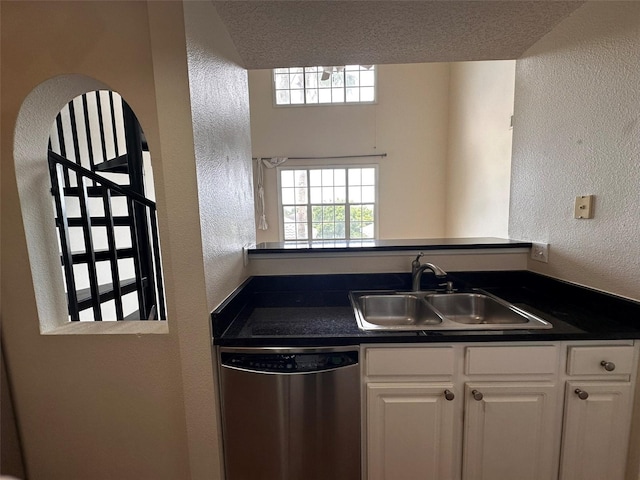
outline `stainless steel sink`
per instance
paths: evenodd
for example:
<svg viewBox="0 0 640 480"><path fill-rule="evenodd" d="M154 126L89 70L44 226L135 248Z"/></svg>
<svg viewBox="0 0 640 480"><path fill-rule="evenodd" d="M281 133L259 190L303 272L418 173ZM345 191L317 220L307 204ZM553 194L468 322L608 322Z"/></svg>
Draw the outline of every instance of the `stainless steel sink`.
<svg viewBox="0 0 640 480"><path fill-rule="evenodd" d="M448 293L426 292L384 292L361 291L350 293L350 298L360 328L364 330L505 330L526 329L540 329L553 328L550 323L486 292L479 291Z"/></svg>
<svg viewBox="0 0 640 480"><path fill-rule="evenodd" d="M442 319L422 297L411 294L374 294L360 296L358 303L362 316L368 324L381 328L396 329L423 329L428 326L442 323Z"/></svg>
<svg viewBox="0 0 640 480"><path fill-rule="evenodd" d="M485 294L475 293L452 293L448 294L429 294L423 298L440 313L447 318L453 321L465 324L483 324L487 325L492 324L520 324L529 322L529 318L513 308L510 304L498 300Z"/></svg>

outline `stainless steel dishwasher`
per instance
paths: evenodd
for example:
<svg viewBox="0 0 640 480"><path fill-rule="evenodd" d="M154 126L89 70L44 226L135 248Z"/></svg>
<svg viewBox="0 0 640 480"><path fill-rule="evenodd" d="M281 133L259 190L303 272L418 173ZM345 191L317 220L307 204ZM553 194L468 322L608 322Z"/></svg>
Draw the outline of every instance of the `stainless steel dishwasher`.
<svg viewBox="0 0 640 480"><path fill-rule="evenodd" d="M357 347L285 348L240 348L220 347L220 361L223 445L227 480L360 480L360 377Z"/></svg>

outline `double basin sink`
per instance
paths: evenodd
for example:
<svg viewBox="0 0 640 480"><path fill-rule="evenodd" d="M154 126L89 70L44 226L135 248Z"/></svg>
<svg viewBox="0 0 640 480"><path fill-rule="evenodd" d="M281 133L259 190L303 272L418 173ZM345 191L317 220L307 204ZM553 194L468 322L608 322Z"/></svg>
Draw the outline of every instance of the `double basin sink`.
<svg viewBox="0 0 640 480"><path fill-rule="evenodd" d="M550 323L480 289L467 292L457 292L447 293L431 291L418 292L370 291L354 291L349 294L359 327L363 330L390 330L394 331L417 330L521 330L553 328Z"/></svg>

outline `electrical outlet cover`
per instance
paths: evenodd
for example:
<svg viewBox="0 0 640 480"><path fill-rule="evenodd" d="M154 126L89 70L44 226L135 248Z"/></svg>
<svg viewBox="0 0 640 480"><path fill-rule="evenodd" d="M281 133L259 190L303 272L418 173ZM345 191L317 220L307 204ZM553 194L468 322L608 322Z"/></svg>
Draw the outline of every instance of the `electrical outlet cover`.
<svg viewBox="0 0 640 480"><path fill-rule="evenodd" d="M549 245L545 243L533 243L531 250L531 258L534 260L545 263L548 263Z"/></svg>

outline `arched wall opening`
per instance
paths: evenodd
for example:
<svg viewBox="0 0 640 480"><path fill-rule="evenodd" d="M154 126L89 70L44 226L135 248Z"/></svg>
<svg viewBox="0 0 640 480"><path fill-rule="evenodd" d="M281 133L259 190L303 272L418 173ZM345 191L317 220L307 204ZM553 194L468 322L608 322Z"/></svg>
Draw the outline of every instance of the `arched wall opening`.
<svg viewBox="0 0 640 480"><path fill-rule="evenodd" d="M166 322L109 322L102 326L103 322L69 322L67 302L59 256L57 235L52 207L51 186L47 160L47 148L51 127L62 108L75 97L94 90L109 90L108 86L98 80L82 75L63 75L49 79L38 86L27 96L20 109L16 123L14 142L14 157L18 190L40 325L40 332L44 334L73 333L167 333L168 329Z"/></svg>

